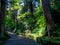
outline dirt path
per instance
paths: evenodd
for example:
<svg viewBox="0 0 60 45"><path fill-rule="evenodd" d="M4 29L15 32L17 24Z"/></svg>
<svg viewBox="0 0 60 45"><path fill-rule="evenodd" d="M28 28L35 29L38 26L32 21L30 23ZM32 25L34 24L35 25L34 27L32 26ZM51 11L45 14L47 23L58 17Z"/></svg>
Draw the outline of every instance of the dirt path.
<svg viewBox="0 0 60 45"><path fill-rule="evenodd" d="M40 44L39 44L33 40L29 39L24 37L18 36L16 34L9 32L8 33L11 38L10 39L5 41L4 45L42 45Z"/></svg>

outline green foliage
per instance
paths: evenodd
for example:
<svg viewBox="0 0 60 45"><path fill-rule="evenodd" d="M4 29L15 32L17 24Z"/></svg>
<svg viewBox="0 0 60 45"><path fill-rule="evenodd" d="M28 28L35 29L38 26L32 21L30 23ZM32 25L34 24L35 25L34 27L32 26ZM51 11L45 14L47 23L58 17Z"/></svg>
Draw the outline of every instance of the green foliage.
<svg viewBox="0 0 60 45"><path fill-rule="evenodd" d="M51 4L52 2L51 6L53 9L59 11L60 10L59 6L60 8L60 0L56 0L56 1L51 0Z"/></svg>
<svg viewBox="0 0 60 45"><path fill-rule="evenodd" d="M12 19L8 16L6 16L5 19L5 27L13 27L14 25L14 23Z"/></svg>
<svg viewBox="0 0 60 45"><path fill-rule="evenodd" d="M60 37L50 37L52 38L48 37L41 37L40 38L39 37L37 41L39 41L37 42L44 44L45 45L49 44L47 45L52 45L57 44L55 45L60 45Z"/></svg>
<svg viewBox="0 0 60 45"><path fill-rule="evenodd" d="M21 14L18 16L16 17L19 19L26 18L24 17L28 16L29 12L25 12L27 13Z"/></svg>
<svg viewBox="0 0 60 45"><path fill-rule="evenodd" d="M36 8L33 9L35 9L33 13L33 14L32 16L30 12L27 12L27 11L29 7L29 0L24 0L24 5L26 6L21 6L20 4L22 0L11 0L13 1L9 3L11 3L11 7L10 5L9 10L10 11L6 12L5 21L5 28L10 27L10 28L15 28L14 26L16 25L14 24L17 24L16 28L17 27L17 29L15 33L19 35L20 35L20 34L33 39L36 40L37 37L39 37L38 41L39 39L39 43L42 39L43 42L50 42L48 41L53 42L60 42L60 28L57 24L54 30L53 35L56 35L51 37L52 38L44 37L44 36L46 29L45 31L46 26L46 22L44 14L42 9L42 5L40 3L40 6ZM56 0L55 2L52 2L54 0L51 0L52 5L51 3L51 8L53 13L56 11L57 11L56 13L56 15L58 15L58 13L57 12L59 12L60 10L60 0ZM16 10L17 8L17 14L15 11L16 14L15 13L14 15L14 10ZM15 21L15 17L16 19L17 21L17 23L13 22ZM40 0L36 0L36 1L41 3ZM2 39L5 38L6 38L5 35L4 35ZM15 16L16 15L17 15L16 18ZM0 6L1 8L1 3ZM54 15L55 15L55 14L51 14ZM13 31L14 29L11 30ZM25 3L26 3L26 4L25 5ZM25 10L26 10L26 11L25 12ZM53 12L53 10L54 10L54 11ZM40 39L40 37L41 37L41 38ZM54 37L55 37L55 38L54 39Z"/></svg>
<svg viewBox="0 0 60 45"><path fill-rule="evenodd" d="M36 40L37 37L42 36L45 34L45 30L46 24L45 18L43 12L42 7L40 6L34 9L33 15L32 16L30 12L27 12L27 9L24 13L24 9L27 8L28 10L29 6L29 2L28 4L29 0L26 0L23 2L27 4L23 4L26 6L21 6L20 4L22 0L12 0L11 5L11 7L10 7L8 12L6 16L5 17L5 25L6 29L8 27L10 27L12 31L14 31L15 27L15 24L17 24L16 28L17 26L17 30L14 32L17 34L23 33L24 34L25 32L26 35L24 36L26 36L35 40ZM15 21L15 17L17 20L17 23L13 22ZM40 2L40 0L35 0L38 2ZM16 12L13 11L16 10L17 8L17 13ZM16 15L17 15L16 18L15 15ZM17 14L13 14L15 13ZM13 27L14 29L12 29ZM20 1L20 2L19 3L19 1ZM22 12L23 12L23 13L22 14ZM28 31L27 32L27 30L28 30ZM37 36L36 37L36 35L37 35Z"/></svg>
<svg viewBox="0 0 60 45"><path fill-rule="evenodd" d="M38 2L40 2L40 0L35 0Z"/></svg>
<svg viewBox="0 0 60 45"><path fill-rule="evenodd" d="M45 23L45 18L43 12L42 7L35 8L37 9L33 12L35 13L33 14L35 19L33 19L33 18L30 14L30 12L26 12L22 14L20 13L23 8L22 6L16 5L16 3L20 3L16 1L18 0L14 1L16 0L11 1L15 3L13 4L14 6L10 8L10 10L8 12L9 15L5 17L5 21L6 27L14 27L15 24L13 18L14 20L13 16L14 18L14 14L13 10L18 9L18 12L16 12L20 14L17 16L18 26L18 28L15 33L19 34L20 33L25 31L26 30L27 30L25 26L26 26L27 23L28 30L32 31L32 33L40 34L40 35L44 34L45 30L45 26L46 28ZM29 2L27 0L25 1Z"/></svg>
<svg viewBox="0 0 60 45"><path fill-rule="evenodd" d="M36 8L36 10L34 12L34 17L36 19L33 19L33 18L30 14L30 12L26 12L22 14L21 14L18 16L17 16L19 27L19 28L16 33L20 34L22 32L23 34L25 32L25 36L29 38L31 38L35 40L36 40L37 37L42 36L46 33L45 32L46 23L45 19L42 8L40 7ZM27 27L29 29L26 29L25 25L26 26L27 23ZM27 33L26 32L28 31L26 30L31 31ZM19 32L20 30L20 33ZM36 35L37 35L37 36L36 37Z"/></svg>
<svg viewBox="0 0 60 45"><path fill-rule="evenodd" d="M40 32L44 32L43 30L45 30L46 25L45 25L47 23L45 22L45 18L41 7L38 7L36 13L35 13L35 17L36 17L36 24L37 25L36 28L34 30L37 30L35 32L37 32L38 31L39 32L40 33ZM39 32L39 31L41 31Z"/></svg>
<svg viewBox="0 0 60 45"><path fill-rule="evenodd" d="M53 0L55 1L51 0L51 8L52 16L56 25L54 30L53 35L57 36L55 37L60 37L60 25L59 27L60 21L59 22L60 13L60 7L59 9L60 5L60 2L59 4L60 0L55 0L57 1ZM58 15L58 16L57 17L57 15Z"/></svg>

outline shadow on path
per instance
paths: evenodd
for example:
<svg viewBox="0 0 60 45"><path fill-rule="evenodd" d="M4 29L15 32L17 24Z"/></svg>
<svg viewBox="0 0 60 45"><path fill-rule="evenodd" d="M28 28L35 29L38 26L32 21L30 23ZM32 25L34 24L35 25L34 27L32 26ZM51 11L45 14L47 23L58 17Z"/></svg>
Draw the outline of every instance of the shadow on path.
<svg viewBox="0 0 60 45"><path fill-rule="evenodd" d="M11 38L5 41L4 45L42 45L40 44L39 44L33 40L23 37L22 37L10 32L8 32L8 34Z"/></svg>

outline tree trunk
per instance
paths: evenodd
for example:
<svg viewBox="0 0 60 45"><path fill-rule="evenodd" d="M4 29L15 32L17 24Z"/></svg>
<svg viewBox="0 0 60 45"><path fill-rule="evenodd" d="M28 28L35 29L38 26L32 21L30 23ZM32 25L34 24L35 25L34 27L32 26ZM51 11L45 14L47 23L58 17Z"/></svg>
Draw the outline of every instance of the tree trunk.
<svg viewBox="0 0 60 45"><path fill-rule="evenodd" d="M44 14L46 19L46 23L47 31L49 38L51 36L50 33L50 31L53 31L54 23L54 22L51 15L50 8L49 0L41 0L43 9Z"/></svg>
<svg viewBox="0 0 60 45"><path fill-rule="evenodd" d="M32 0L30 0L29 3L29 8L31 13L33 13L33 7Z"/></svg>
<svg viewBox="0 0 60 45"><path fill-rule="evenodd" d="M5 10L5 0L1 0L1 9L0 20L0 35L2 36L4 33L4 22Z"/></svg>

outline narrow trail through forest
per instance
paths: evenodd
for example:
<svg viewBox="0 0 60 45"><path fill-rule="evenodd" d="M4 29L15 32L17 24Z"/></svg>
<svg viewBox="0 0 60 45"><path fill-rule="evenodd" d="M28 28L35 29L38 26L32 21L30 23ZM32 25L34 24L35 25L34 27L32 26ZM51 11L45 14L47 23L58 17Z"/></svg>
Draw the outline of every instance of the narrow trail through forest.
<svg viewBox="0 0 60 45"><path fill-rule="evenodd" d="M10 32L8 32L8 34L11 38L5 41L4 45L42 45L40 44L39 44L33 40L23 37L22 37Z"/></svg>

